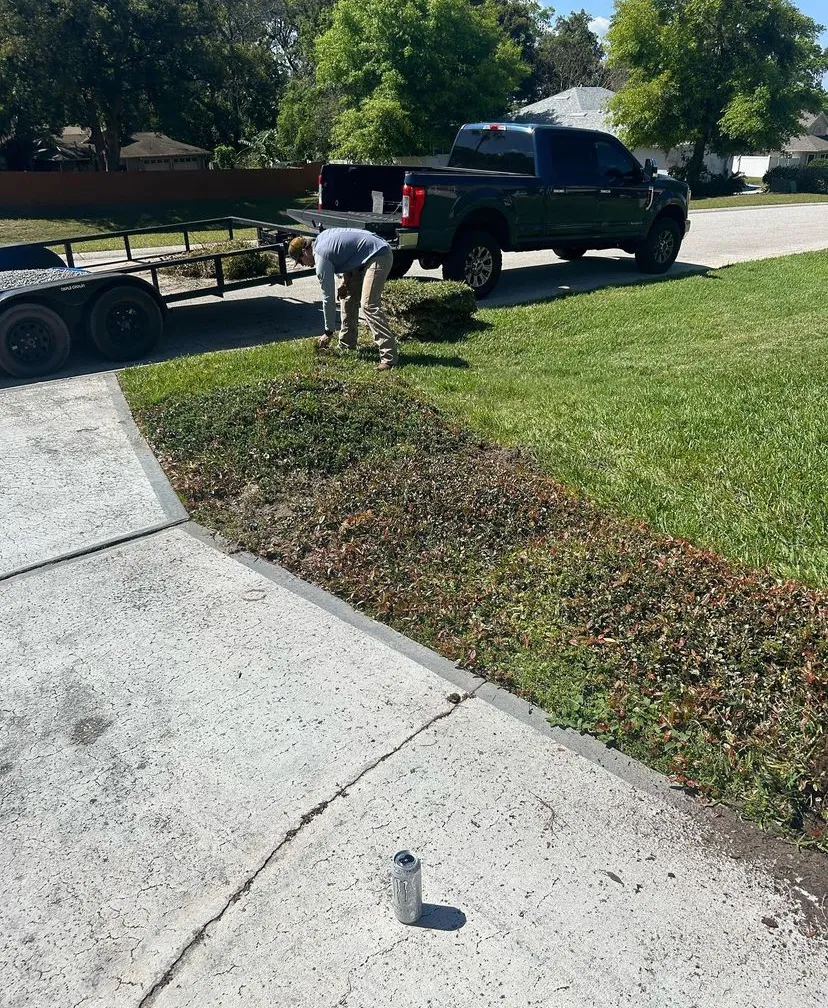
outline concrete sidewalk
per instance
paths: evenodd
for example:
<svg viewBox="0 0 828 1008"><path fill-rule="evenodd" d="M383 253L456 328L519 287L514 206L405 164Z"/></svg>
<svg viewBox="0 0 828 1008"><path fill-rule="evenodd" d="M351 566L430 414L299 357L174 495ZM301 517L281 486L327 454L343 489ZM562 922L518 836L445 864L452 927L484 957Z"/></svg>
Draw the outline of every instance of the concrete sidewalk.
<svg viewBox="0 0 828 1008"><path fill-rule="evenodd" d="M111 384L87 378L0 393L4 418L28 417L12 425L20 468L34 473L30 487L15 483L12 513L33 515L29 527L18 519L12 548L0 541L3 569L32 568L0 583L0 652L6 657L0 852L0 1004L9 1008L264 1008L313 1004L326 1008L640 1005L655 1008L817 1008L828 998L828 950L814 930L819 914L802 873L824 867L824 860L787 858L788 877L729 842L713 815L670 789L662 779L586 738L547 728L542 715L276 568L243 556L229 556L192 524L182 524L156 471L127 452L144 451ZM402 845L422 854L427 912L417 928L399 925L390 912L386 859ZM61 459L62 475L53 481L38 454L50 446L69 403L99 431L94 446ZM80 555L67 559L69 535L26 536L41 508L72 531ZM147 516L168 526L151 532ZM93 459L99 479L85 478ZM761 850L781 849L762 837Z"/></svg>

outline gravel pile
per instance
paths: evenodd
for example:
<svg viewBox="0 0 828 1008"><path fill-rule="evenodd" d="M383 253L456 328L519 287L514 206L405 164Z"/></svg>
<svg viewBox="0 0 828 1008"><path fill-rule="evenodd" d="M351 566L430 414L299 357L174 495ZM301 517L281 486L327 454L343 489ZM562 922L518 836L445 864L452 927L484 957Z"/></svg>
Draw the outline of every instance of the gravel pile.
<svg viewBox="0 0 828 1008"><path fill-rule="evenodd" d="M36 284L45 283L87 275L88 271L75 269L43 268L45 269L32 269L0 271L0 290L8 290Z"/></svg>

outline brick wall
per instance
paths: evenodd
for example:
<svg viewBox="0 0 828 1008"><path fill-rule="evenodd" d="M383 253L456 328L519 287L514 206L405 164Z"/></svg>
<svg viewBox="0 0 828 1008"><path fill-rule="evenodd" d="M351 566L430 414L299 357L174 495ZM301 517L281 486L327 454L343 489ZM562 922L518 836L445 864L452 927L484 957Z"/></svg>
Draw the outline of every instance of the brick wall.
<svg viewBox="0 0 828 1008"><path fill-rule="evenodd" d="M295 168L248 170L165 172L121 172L117 173L79 172L0 172L0 208L7 209L130 204L206 199L294 197L316 188L319 164L309 164Z"/></svg>

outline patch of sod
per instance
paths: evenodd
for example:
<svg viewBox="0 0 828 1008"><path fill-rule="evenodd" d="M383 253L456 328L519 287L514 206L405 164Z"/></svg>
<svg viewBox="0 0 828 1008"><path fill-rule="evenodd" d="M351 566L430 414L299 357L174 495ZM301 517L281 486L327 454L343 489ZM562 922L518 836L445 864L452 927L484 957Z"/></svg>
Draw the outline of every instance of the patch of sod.
<svg viewBox="0 0 828 1008"><path fill-rule="evenodd" d="M748 569L633 521L614 517L559 485L519 451L495 446L441 414L398 380L386 382L330 359L309 372L166 398L138 409L136 418L195 518L468 667L493 678L548 710L558 723L594 733L662 770L693 791L729 803L756 821L810 844L828 848L826 713L828 706L828 596L795 582Z"/></svg>

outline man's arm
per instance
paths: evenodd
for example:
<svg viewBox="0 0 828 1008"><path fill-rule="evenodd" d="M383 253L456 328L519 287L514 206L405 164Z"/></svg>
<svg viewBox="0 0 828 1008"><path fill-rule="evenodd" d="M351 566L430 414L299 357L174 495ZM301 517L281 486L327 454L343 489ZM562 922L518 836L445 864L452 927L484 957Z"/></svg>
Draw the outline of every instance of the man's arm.
<svg viewBox="0 0 828 1008"><path fill-rule="evenodd" d="M335 295L336 291L335 275L333 267L329 260L321 256L316 256L316 273L323 293L323 313L325 333L331 333L335 330L337 320Z"/></svg>

